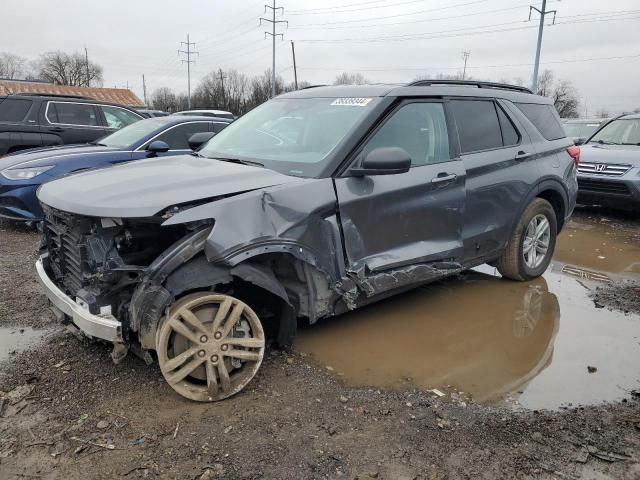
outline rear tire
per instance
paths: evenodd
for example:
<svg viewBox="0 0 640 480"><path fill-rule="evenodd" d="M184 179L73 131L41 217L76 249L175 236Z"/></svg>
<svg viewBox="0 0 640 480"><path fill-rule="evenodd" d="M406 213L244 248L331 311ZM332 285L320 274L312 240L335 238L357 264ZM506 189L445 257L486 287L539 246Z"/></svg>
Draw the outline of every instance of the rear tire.
<svg viewBox="0 0 640 480"><path fill-rule="evenodd" d="M539 277L546 271L553 255L557 233L557 219L554 209L548 201L540 198L535 198L524 211L502 255L497 262L497 268L503 277L519 281L527 281Z"/></svg>

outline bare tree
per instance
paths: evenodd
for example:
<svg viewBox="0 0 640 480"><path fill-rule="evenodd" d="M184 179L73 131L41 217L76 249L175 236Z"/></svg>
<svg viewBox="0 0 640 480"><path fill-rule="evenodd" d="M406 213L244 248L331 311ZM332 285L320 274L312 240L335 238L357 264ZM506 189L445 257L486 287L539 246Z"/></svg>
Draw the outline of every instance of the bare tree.
<svg viewBox="0 0 640 480"><path fill-rule="evenodd" d="M27 60L23 57L7 52L0 52L0 77L13 80L26 76L26 64Z"/></svg>
<svg viewBox="0 0 640 480"><path fill-rule="evenodd" d="M75 86L90 86L92 85L101 86L103 79L103 68L90 61L87 68L85 56L79 53L68 54L60 51L46 53L40 56L38 63L38 75L40 79L48 81L55 84Z"/></svg>
<svg viewBox="0 0 640 480"><path fill-rule="evenodd" d="M333 83L335 85L361 85L369 83L369 82L360 72L352 74L347 72L344 72L338 75L337 75Z"/></svg>
<svg viewBox="0 0 640 480"><path fill-rule="evenodd" d="M563 118L575 118L579 117L579 97L575 88L571 82L567 80L555 80L553 72L549 70L544 70L538 80L538 89L537 94L549 97L553 99L554 105L559 114Z"/></svg>
<svg viewBox="0 0 640 480"><path fill-rule="evenodd" d="M152 108L168 112L173 112L178 111L178 100L176 95L170 88L166 87L160 87L153 92L150 97L150 103Z"/></svg>

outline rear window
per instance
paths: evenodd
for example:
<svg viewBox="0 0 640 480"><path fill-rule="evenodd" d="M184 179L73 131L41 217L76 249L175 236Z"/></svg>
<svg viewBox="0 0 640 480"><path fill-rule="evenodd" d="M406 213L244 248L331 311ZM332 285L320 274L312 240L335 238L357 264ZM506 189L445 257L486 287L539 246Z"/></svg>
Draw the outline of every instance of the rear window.
<svg viewBox="0 0 640 480"><path fill-rule="evenodd" d="M467 153L498 148L503 146L501 130L496 110L493 101L489 100L456 100L451 102L457 126L461 148L461 153Z"/></svg>
<svg viewBox="0 0 640 480"><path fill-rule="evenodd" d="M528 119L539 131L546 140L557 140L566 136L558 115L555 109L552 105L542 104L516 103L517 106Z"/></svg>
<svg viewBox="0 0 640 480"><path fill-rule="evenodd" d="M26 117L33 102L31 100L7 98L0 103L0 122L22 122Z"/></svg>

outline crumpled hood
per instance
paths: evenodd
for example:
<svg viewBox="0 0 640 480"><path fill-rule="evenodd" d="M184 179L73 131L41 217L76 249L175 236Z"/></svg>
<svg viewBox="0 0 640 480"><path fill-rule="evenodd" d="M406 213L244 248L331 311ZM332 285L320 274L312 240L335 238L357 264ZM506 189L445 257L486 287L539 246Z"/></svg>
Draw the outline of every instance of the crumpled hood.
<svg viewBox="0 0 640 480"><path fill-rule="evenodd" d="M70 160L77 157L108 152L119 151L117 148L85 144L77 145L32 149L0 158L0 170L11 168L22 168L55 165L62 161Z"/></svg>
<svg viewBox="0 0 640 480"><path fill-rule="evenodd" d="M304 181L304 179L289 176L264 168L202 158L189 155L149 159L104 169L82 173L50 182L42 186L38 193L39 200L44 204L60 210L83 215L101 217L149 217L170 206L287 183Z"/></svg>
<svg viewBox="0 0 640 480"><path fill-rule="evenodd" d="M640 146L626 145L604 145L592 143L580 146L581 152L580 161L596 163L627 164L635 166L640 166Z"/></svg>

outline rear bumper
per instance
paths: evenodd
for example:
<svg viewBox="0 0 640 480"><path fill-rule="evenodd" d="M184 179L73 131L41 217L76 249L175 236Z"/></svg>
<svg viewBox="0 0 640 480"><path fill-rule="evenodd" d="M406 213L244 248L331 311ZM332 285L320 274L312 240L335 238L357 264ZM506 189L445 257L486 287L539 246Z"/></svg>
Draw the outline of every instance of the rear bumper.
<svg viewBox="0 0 640 480"><path fill-rule="evenodd" d="M111 315L94 315L77 303L58 288L49 277L45 268L44 263L46 256L45 254L37 260L36 265L37 278L39 282L53 306L71 318L72 322L82 331L88 336L98 338L116 343L123 343L122 330L121 322Z"/></svg>

